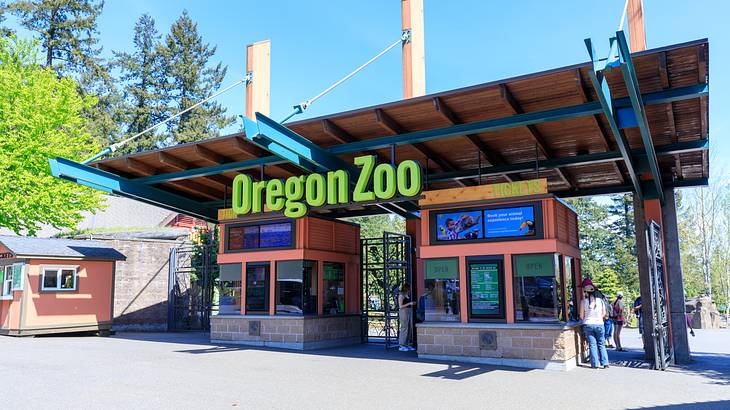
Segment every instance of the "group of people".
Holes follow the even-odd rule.
[[[586,296],[581,302],[579,314],[583,324],[583,334],[588,342],[590,355],[591,368],[609,368],[607,349],[615,347],[616,351],[624,351],[621,344],[621,332],[625,323],[623,293],[618,291],[612,303],[595,287],[590,278],[586,278],[582,285]],[[611,338],[616,345],[611,344]]]

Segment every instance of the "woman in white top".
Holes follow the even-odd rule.
[[[594,295],[595,288],[590,278],[586,278],[583,282],[583,289],[587,296],[582,301],[580,307],[580,317],[583,322],[583,329],[584,335],[589,343],[591,366],[593,368],[598,368],[600,364],[604,369],[609,367],[607,351],[605,345],[605,339],[604,318],[608,317],[608,313],[603,302]]]

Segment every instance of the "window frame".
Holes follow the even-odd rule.
[[[564,323],[568,321],[561,319],[561,315],[564,319],[567,312],[566,307],[566,287],[564,269],[563,262],[564,264],[563,254],[556,252],[537,252],[533,253],[512,254],[512,258],[513,296],[517,296],[514,281],[517,277],[515,271],[517,264],[516,260],[521,256],[550,255],[553,263],[553,278],[556,282],[555,292],[556,306],[558,313],[557,317],[553,320],[540,321],[531,323]],[[530,319],[517,320],[517,306],[515,298],[513,298],[514,323],[529,323]]]
[[[78,291],[79,283],[78,277],[79,265],[42,265],[41,268],[39,292],[71,292]],[[61,288],[62,280],[62,272],[65,270],[73,270],[73,288]],[[46,271],[56,271],[56,281],[57,279],[56,287],[53,288],[45,286]]]
[[[13,292],[13,263],[5,265],[0,265],[0,267],[3,271],[3,279],[0,285],[0,298],[8,299],[12,298]],[[5,291],[7,286],[7,292]]]
[[[245,314],[269,314],[270,304],[271,274],[271,262],[247,262],[245,265],[244,277],[245,289],[241,289],[245,294],[243,302],[245,310]],[[249,304],[248,300],[249,296],[248,288],[249,284],[248,275],[248,267],[262,266],[266,268],[264,282],[265,280],[264,309],[262,310],[257,310],[249,309]]]
[[[275,315],[288,316],[319,316],[319,283],[320,279],[319,264],[317,260],[305,259],[293,259],[291,260],[276,260],[276,270],[274,280],[274,288],[275,286],[274,297]],[[312,283],[312,288],[315,293],[313,294],[314,300],[314,312],[304,312],[304,290],[306,286],[304,279],[304,272],[302,269],[302,282],[300,287],[301,297],[301,313],[297,312],[281,312],[278,310],[280,294],[280,290],[279,277],[280,273],[279,264],[289,262],[300,262],[303,269],[306,263],[310,263],[313,270],[312,274],[310,276],[310,280]]]
[[[461,304],[461,292],[465,291],[465,290],[461,281],[461,277],[459,257],[447,256],[446,257],[426,258],[423,259],[424,263],[423,265],[424,269],[423,281],[424,291],[428,289],[426,285],[426,281],[431,280],[437,280],[427,278],[427,265],[434,261],[450,260],[456,262],[456,271],[455,280],[459,285],[459,294],[456,299],[459,309],[459,314],[451,314],[456,316],[456,320],[425,320],[428,322],[433,322],[456,323],[461,321],[461,314],[463,307]],[[424,307],[424,315],[427,314]],[[439,278],[440,280],[444,280],[443,278]]]
[[[321,283],[322,281],[323,314],[325,316],[339,316],[347,314],[347,269],[347,264],[342,262],[322,261]],[[340,265],[342,268],[342,278],[343,288],[344,292],[342,296],[343,311],[332,314],[328,311],[324,309],[326,305],[327,301],[326,302],[327,289],[326,285],[328,281],[325,278],[325,266],[326,264],[336,265]]]
[[[486,255],[484,256],[472,256],[466,257],[465,262],[466,274],[467,310],[468,320],[471,322],[493,322],[506,323],[506,303],[505,266],[504,255]],[[470,266],[473,263],[497,263],[498,267],[498,285],[500,293],[499,296],[500,310],[500,314],[472,314],[472,288]]]
[[[296,222],[291,220],[278,219],[276,220],[262,221],[230,224],[226,224],[224,230],[224,253],[233,253],[252,252],[272,250],[294,249],[296,245]],[[290,236],[290,245],[284,246],[275,246],[261,247],[261,231],[260,227],[265,225],[284,224],[286,223],[291,225]],[[232,249],[230,247],[229,232],[231,228],[243,228],[250,227],[253,226],[259,226],[258,235],[258,246],[254,248]]]

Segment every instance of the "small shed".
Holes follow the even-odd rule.
[[[0,235],[0,333],[12,336],[89,331],[107,332],[111,329],[113,302],[115,265],[117,261],[124,261],[126,256],[101,241],[25,237]]]

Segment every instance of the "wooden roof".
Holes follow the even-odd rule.
[[[557,69],[290,123],[288,127],[322,147],[387,136],[576,105],[598,100],[588,74],[592,68],[590,62]],[[496,165],[514,164],[547,159],[556,159],[619,150],[604,114],[598,114],[394,147],[395,160],[416,159],[432,174]],[[244,135],[239,133],[157,150],[102,160],[95,163],[98,168],[133,179],[272,155],[247,141]],[[644,94],[706,83],[708,76],[708,41],[704,39],[633,54],[640,90]],[[646,106],[646,113],[654,146],[708,139],[708,95]],[[563,196],[607,193],[625,190],[630,183],[625,163],[620,160],[578,164],[540,171],[539,176],[548,178],[550,192]],[[665,184],[695,185],[709,176],[707,147],[665,155],[659,154],[658,161]],[[257,168],[158,184],[160,188],[205,202],[222,200],[229,192],[232,179],[238,172],[246,172],[259,179],[261,170]],[[266,165],[263,172],[266,179],[283,178],[303,172],[291,164]],[[627,91],[619,69],[606,74],[614,99],[627,97]],[[537,171],[526,171],[507,174],[483,176],[481,182],[486,183],[535,178]],[[476,178],[428,182],[427,190],[478,184]],[[643,149],[639,127],[623,129],[631,149]],[[380,161],[391,161],[391,149],[376,149]],[[349,163],[354,155],[339,156]]]

